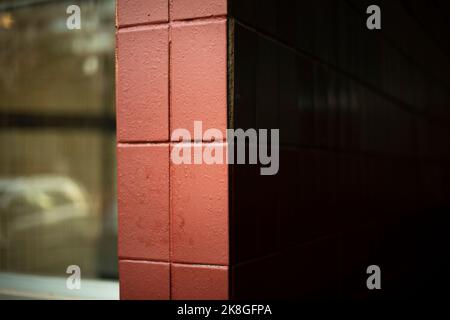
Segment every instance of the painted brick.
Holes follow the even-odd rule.
[[[118,30],[117,38],[117,133],[118,141],[168,141],[168,26],[159,27],[136,27]]]
[[[168,21],[168,0],[117,0],[117,25],[121,27],[122,26],[142,24],[148,23],[163,22]]]
[[[227,0],[171,0],[171,19],[174,20],[189,19],[206,17],[223,15],[227,14]]]
[[[256,61],[256,92],[265,94],[256,94],[256,122],[257,128],[280,128],[280,119],[279,90],[280,83],[279,76],[279,54],[280,50],[275,42],[262,36],[257,36],[257,56],[255,57]]]
[[[124,300],[163,300],[170,299],[170,268],[169,263],[152,262],[142,261],[125,261],[121,260],[119,263],[120,289],[120,298]]]
[[[171,162],[170,172],[171,190],[171,257],[173,262],[182,262],[212,264],[224,265],[228,264],[228,166],[224,164],[175,164]],[[213,144],[225,148],[226,144],[220,144]]]
[[[182,23],[174,26],[172,30],[171,63],[171,131],[177,128],[187,128],[193,136],[193,125],[195,120],[203,120],[203,129],[214,128],[225,130],[227,126],[227,83],[226,20],[212,22],[188,24]]]
[[[278,95],[279,113],[280,119],[279,128],[283,128],[280,132],[280,141],[281,145],[297,146],[299,142],[299,136],[300,132],[299,127],[299,114],[298,95],[297,91],[299,87],[298,82],[298,67],[295,53],[286,49],[279,49],[279,86]]]
[[[272,299],[300,299],[337,298],[339,286],[339,243],[337,237],[328,237],[306,243],[300,246],[287,246],[282,252],[245,263],[236,264],[231,267],[231,281],[232,299],[240,300],[259,299],[263,300]]]
[[[223,300],[228,299],[228,267],[220,266],[185,265],[181,264],[172,264],[171,273],[172,299],[179,300]]]
[[[119,256],[126,258],[152,259],[168,261],[169,256],[169,148],[167,144],[159,145],[122,145],[118,147],[118,199],[119,221]]]
[[[302,219],[306,216],[305,212],[300,210],[302,200],[299,195],[299,190],[305,182],[300,179],[299,168],[300,157],[298,150],[291,148],[282,148],[280,151],[280,169],[278,179],[278,187],[284,192],[279,192],[279,207],[280,229],[280,246],[286,246],[300,242],[303,235],[302,228],[304,225]]]
[[[245,130],[249,128],[256,128],[256,79],[255,74],[257,65],[255,57],[257,54],[257,35],[253,32],[240,24],[234,22],[234,30],[235,34],[234,45],[234,51],[241,53],[234,56],[234,97],[233,124],[234,128],[241,128]],[[237,2],[241,5],[248,4],[247,2]]]
[[[286,279],[286,275],[285,268],[287,263],[282,263],[290,260],[282,260],[280,254],[275,254],[260,259],[256,259],[246,263],[233,264],[230,268],[230,276],[231,280],[230,293],[232,299],[240,300],[263,299],[277,299],[280,292],[283,293],[280,287],[287,287],[288,279]]]

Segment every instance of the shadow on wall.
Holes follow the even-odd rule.
[[[447,231],[450,220],[450,208],[441,208],[420,213],[407,219],[387,225],[373,225],[345,235],[330,237],[318,240],[299,246],[290,247],[272,256],[262,259],[256,263],[241,266],[239,271],[233,275],[233,291],[236,299],[319,299],[328,298],[357,299],[432,299],[437,300],[449,298],[447,289],[450,284],[448,273],[450,265],[450,252],[448,248],[450,237]],[[381,290],[369,290],[366,285],[366,281],[369,276],[366,272],[367,266],[377,264],[381,270]]]
[[[450,70],[448,58],[432,44],[414,20],[406,12],[401,2],[383,1],[387,33],[369,33],[365,28],[364,12],[355,1],[322,1],[269,1],[260,6],[243,8],[245,2],[232,1],[232,15],[235,19],[230,29],[234,53],[231,70],[233,96],[230,121],[234,128],[280,128],[280,169],[277,176],[259,176],[259,167],[234,165],[231,169],[230,235],[231,297],[239,299],[277,298],[371,298],[446,297],[445,289],[449,281],[445,276],[450,258],[446,228],[449,222],[450,198],[450,100],[448,79],[442,78],[442,70]],[[367,267],[371,265],[380,265],[382,291],[367,290]],[[403,26],[415,31],[415,38],[404,37]]]

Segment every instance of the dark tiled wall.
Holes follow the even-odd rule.
[[[428,252],[448,251],[442,233],[436,231],[450,203],[450,112],[449,77],[450,65],[448,40],[440,34],[445,31],[445,2],[436,1],[429,5],[414,1],[376,1],[382,11],[382,31],[369,31],[366,27],[366,8],[370,3],[363,1],[278,1],[230,0],[230,44],[234,49],[232,64],[233,100],[228,102],[234,116],[230,124],[236,128],[280,128],[280,172],[274,176],[260,176],[257,165],[236,165],[231,168],[230,240],[231,244],[231,292],[233,298],[358,297],[386,297],[398,294],[419,294],[404,286],[405,276],[424,279],[424,274],[417,274],[423,259],[413,246],[429,246]],[[382,269],[383,291],[375,293],[366,289],[366,267],[377,263]],[[447,260],[434,261],[436,269],[443,268]]]

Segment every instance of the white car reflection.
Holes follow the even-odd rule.
[[[8,178],[0,178],[0,270],[37,274],[59,275],[63,276],[68,265],[75,264],[82,266],[84,277],[96,277],[98,270],[97,254],[99,237],[101,233],[101,217],[95,214],[88,194],[80,184],[68,177],[52,175],[37,175],[39,176]]]
[[[84,217],[88,215],[88,204],[86,194],[82,187],[70,178],[59,176],[37,176],[33,177],[22,177],[10,179],[0,179],[0,216],[2,222],[0,232],[0,240],[9,234],[42,225],[51,225],[69,219]]]

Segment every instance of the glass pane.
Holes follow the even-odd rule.
[[[0,1],[0,113],[0,271],[67,277],[66,268],[70,265],[79,265],[84,278],[117,278],[117,222],[115,184],[114,51],[114,23],[115,1],[78,1],[81,11],[81,30],[69,30],[65,23],[69,16],[65,11],[72,1]]]

